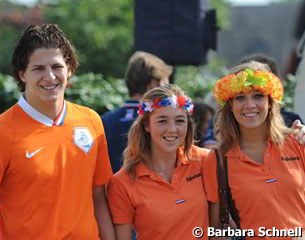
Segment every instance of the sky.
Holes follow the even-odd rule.
[[[269,4],[267,3],[274,1],[272,0],[228,0],[234,5],[260,5]],[[11,0],[13,1],[21,3],[30,4],[28,5],[32,5],[37,1],[35,0]]]

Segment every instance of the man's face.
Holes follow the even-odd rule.
[[[63,55],[60,49],[52,49],[40,48],[35,50],[29,58],[29,62],[25,71],[20,73],[20,78],[25,84],[25,96],[28,103],[37,110],[44,113],[44,110],[55,105],[56,107],[61,108],[64,100],[64,94],[68,79],[70,75],[68,67],[66,63]]]

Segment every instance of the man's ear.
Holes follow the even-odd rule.
[[[71,70],[69,68],[68,70],[68,75],[67,76],[68,80],[71,78],[72,74]]]
[[[24,75],[24,71],[19,71],[18,74],[20,80],[25,83],[26,82],[25,79]]]

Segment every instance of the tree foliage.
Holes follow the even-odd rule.
[[[72,78],[73,87],[67,90],[67,98],[72,101],[91,107],[101,113],[114,107],[120,105],[127,96],[127,91],[124,83],[121,79],[133,47],[133,18],[134,0],[76,0],[72,1],[68,0],[38,0],[38,5],[42,6],[44,10],[44,21],[59,24],[78,51],[81,65],[76,77]],[[211,85],[218,75],[215,69],[221,65],[221,62],[216,62],[212,61],[206,66],[196,67],[192,66],[178,67],[176,73],[176,83],[180,85],[192,97],[201,97],[211,89]],[[0,71],[7,74],[9,73],[11,56],[17,37],[21,34],[22,30],[20,27],[10,26],[3,25],[0,32],[0,48],[1,52],[0,61]],[[18,98],[14,97],[20,93],[15,89],[13,94],[3,83],[7,81],[14,84],[11,77],[7,76],[1,76],[0,91],[2,91],[0,97],[1,111],[14,103]],[[229,5],[227,0],[211,0],[212,7],[216,7],[220,29],[227,28],[229,21]]]
[[[116,107],[121,105],[127,97],[127,89],[124,84],[122,79],[117,79],[109,78],[108,81],[105,80],[102,74],[87,73],[81,75],[72,77],[69,81],[70,85],[66,90],[65,96],[67,100],[81,105],[90,107],[96,111],[101,114]],[[4,111],[17,102],[20,97],[20,93],[14,80],[12,76],[0,74],[0,113],[4,112]]]
[[[73,85],[66,89],[66,99],[78,104],[90,107],[96,111],[101,114],[116,107],[121,105],[127,97],[127,89],[122,79],[118,79],[110,78],[106,81],[102,74],[87,73],[78,76],[74,76],[69,82]]]
[[[72,2],[69,0],[57,0],[51,5],[45,8],[45,21],[59,24],[66,34],[72,41],[79,53],[81,65],[79,71],[81,73],[89,72],[102,73],[106,76],[119,77],[123,76],[124,69],[132,48],[133,30],[133,0],[85,0],[87,1],[76,0]]]
[[[20,93],[14,80],[12,76],[0,74],[0,113],[4,112],[7,109],[17,102],[20,96]]]
[[[11,61],[10,61],[17,38],[19,36],[23,29],[18,23],[19,18],[21,13],[27,9],[26,7],[14,4],[7,0],[0,0],[0,73],[7,74],[11,74]]]

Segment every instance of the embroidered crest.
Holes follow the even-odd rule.
[[[89,128],[81,127],[75,127],[74,130],[74,144],[80,148],[80,149],[86,153],[88,153],[93,145],[93,138],[88,129]]]

